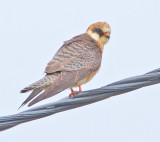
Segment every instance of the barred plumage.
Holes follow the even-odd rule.
[[[85,34],[82,34],[73,38],[72,39],[65,42],[64,42],[63,46],[59,49],[53,58],[48,64],[45,70],[46,76],[40,80],[30,85],[22,90],[21,89],[21,93],[24,93],[33,90],[33,91],[30,95],[22,104],[22,106],[29,102],[31,100],[32,100],[29,104],[28,106],[30,106],[40,101],[53,96],[66,89],[82,85],[92,79],[95,74],[97,73],[100,68],[102,56],[103,46],[108,42],[110,33],[111,32],[110,28],[108,24],[104,22],[99,22],[90,26]],[[42,90],[46,90],[37,97],[33,101],[32,99],[39,94]],[[80,90],[81,92],[81,87]]]
[[[25,93],[34,89],[39,88],[45,88],[49,86],[54,80],[56,77],[57,76],[53,75],[47,76],[49,75],[46,76],[40,80],[32,84],[27,87],[26,87],[19,92],[21,93]]]

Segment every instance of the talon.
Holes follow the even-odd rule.
[[[70,98],[80,92],[78,91],[72,91],[69,96],[69,98]]]
[[[80,85],[79,86],[79,91],[74,91],[71,87],[71,93],[69,94],[69,98],[70,98],[80,92],[82,92],[82,89]]]

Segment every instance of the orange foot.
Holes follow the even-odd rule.
[[[76,94],[80,92],[82,92],[81,86],[79,84],[79,91],[74,91],[71,87],[71,92],[69,96],[69,98],[70,98]]]

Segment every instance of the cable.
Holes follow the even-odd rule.
[[[51,115],[55,114],[59,112],[66,111],[72,109],[90,104],[96,102],[106,99],[110,97],[126,93],[140,88],[155,84],[160,83],[160,68],[155,70],[154,70],[143,75],[136,76],[121,80],[105,86],[97,89],[82,92],[70,98],[66,97],[56,102],[55,102],[37,107],[12,115],[0,117],[0,131],[2,131],[13,127],[20,124],[27,122],[45,117]]]

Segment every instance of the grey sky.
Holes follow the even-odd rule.
[[[126,0],[100,0],[96,1],[92,0],[83,0],[79,1],[69,0],[65,1],[41,0],[0,0],[0,64],[1,68],[0,73],[0,86],[1,90],[0,97],[0,116],[13,114],[18,112],[18,108],[29,94],[20,94],[19,90],[39,79],[43,76],[44,68],[64,41],[84,32],[90,24],[100,21],[105,21],[109,23],[112,29],[111,38],[104,51],[103,56],[102,68],[92,81],[87,84],[82,86],[83,90],[87,90],[97,88],[121,79],[132,76],[145,73],[149,71],[160,67],[160,45],[159,40],[160,28],[160,0],[136,0],[132,1]],[[160,103],[160,85],[157,85],[145,88],[106,100],[87,106],[61,113],[49,117],[24,124],[0,133],[0,141],[21,141],[26,142],[30,141],[49,142],[61,142],[65,141],[74,142],[80,142],[84,141],[91,142],[144,142],[159,142],[160,138]],[[68,95],[70,91],[66,90],[58,95],[36,105],[39,105],[55,101]],[[20,111],[27,109],[27,107],[23,107]]]

